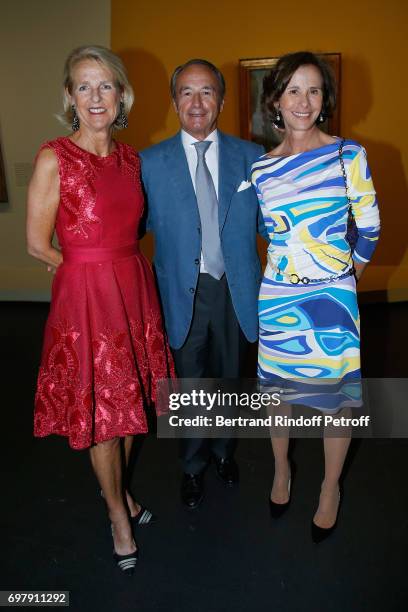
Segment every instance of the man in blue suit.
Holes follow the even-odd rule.
[[[178,376],[182,378],[236,378],[240,376],[247,342],[256,342],[258,333],[257,301],[261,277],[261,269],[256,246],[257,226],[267,240],[267,233],[261,219],[256,195],[249,181],[251,164],[264,152],[261,146],[224,134],[217,130],[217,119],[224,106],[225,82],[220,70],[205,60],[190,60],[175,70],[171,80],[171,95],[182,129],[175,136],[141,152],[142,174],[148,208],[147,229],[155,235],[155,253],[154,262],[167,332],[172,349]],[[189,508],[196,508],[203,498],[203,472],[210,459],[214,458],[218,476],[230,487],[238,481],[238,469],[233,457],[234,441],[226,438],[208,439],[195,438],[181,440],[181,456],[184,473],[181,490],[182,501]]]

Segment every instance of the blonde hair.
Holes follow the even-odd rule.
[[[127,116],[131,109],[134,99],[134,94],[133,89],[128,79],[126,68],[119,57],[106,47],[94,45],[91,46],[87,45],[76,48],[70,53],[65,62],[63,77],[63,111],[56,117],[67,127],[72,128],[73,114],[72,107],[69,95],[72,91],[72,72],[75,66],[82,61],[87,60],[95,60],[112,72],[114,77],[116,86],[122,94],[123,98],[124,111]],[[117,129],[122,129],[123,127],[117,118],[112,126]]]

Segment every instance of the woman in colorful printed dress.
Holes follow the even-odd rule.
[[[259,159],[253,166],[252,180],[258,195],[265,222],[271,237],[266,268],[259,296],[260,335],[258,359],[258,374],[261,384],[277,384],[292,388],[291,403],[300,403],[324,410],[334,410],[353,405],[352,382],[360,378],[360,355],[359,316],[355,286],[374,251],[379,232],[378,207],[364,148],[356,142],[326,135],[317,127],[335,109],[335,83],[330,69],[322,59],[308,51],[284,55],[264,81],[264,99],[274,117],[274,126],[285,132],[283,141],[273,150]],[[324,437],[325,470],[318,506],[312,521],[312,536],[315,542],[325,538],[335,527],[340,499],[339,482],[350,439]],[[272,515],[278,516],[287,508],[290,497],[291,466],[288,457],[288,438],[272,437],[272,444],[275,461],[275,474],[270,498]],[[352,253],[346,237],[349,207],[352,211],[358,230],[358,240]],[[316,392],[322,383],[330,390],[326,393]]]
[[[132,574],[138,557],[131,526],[150,522],[152,514],[135,502],[126,487],[126,475],[122,473],[122,450],[128,464],[134,435],[148,431],[144,405],[154,399],[158,379],[174,375],[169,349],[164,336],[158,299],[150,266],[139,250],[137,239],[138,226],[143,210],[139,157],[132,147],[112,140],[112,131],[127,127],[127,115],[133,103],[133,93],[120,58],[107,49],[95,46],[78,48],[69,55],[65,65],[63,98],[66,123],[72,128],[72,135],[44,143],[37,157],[28,195],[27,239],[29,253],[56,270],[36,394],[34,434],[40,437],[55,434],[67,436],[73,449],[90,448],[91,461],[105,500],[112,527],[115,562],[122,571]],[[55,229],[62,250],[51,245]]]

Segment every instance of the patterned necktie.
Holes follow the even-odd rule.
[[[206,271],[212,276],[218,280],[223,276],[225,270],[219,233],[218,212],[218,201],[213,181],[205,159],[205,154],[212,141],[201,141],[194,143],[198,157],[195,180],[197,202],[200,216],[202,232],[202,252]]]

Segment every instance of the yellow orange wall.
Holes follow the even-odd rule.
[[[407,238],[408,216],[407,177],[408,163],[407,138],[407,109],[406,32],[408,4],[403,0],[344,0],[331,4],[325,0],[292,0],[285,2],[230,0],[203,0],[199,3],[188,0],[111,0],[112,49],[120,54],[128,67],[136,93],[136,102],[130,118],[130,129],[120,137],[141,149],[173,134],[178,126],[168,93],[168,80],[174,67],[192,57],[204,57],[219,66],[225,75],[228,89],[225,108],[219,126],[227,132],[239,135],[238,58],[270,57],[301,49],[342,53],[341,111],[342,136],[354,138],[366,146],[381,206],[383,229],[380,245],[361,285],[362,290],[387,290],[389,299],[408,299],[408,259]]]
[[[27,167],[27,179],[30,175],[32,162],[41,143],[67,133],[54,116],[61,108],[62,70],[66,56],[75,47],[88,42],[110,46],[110,0],[72,0],[65,2],[50,0],[33,1],[29,0],[1,0],[0,5],[0,142],[4,161],[9,202],[0,204],[0,300],[26,300],[45,301],[49,299],[52,276],[47,272],[44,264],[27,255],[25,240],[25,214],[27,190],[26,180],[20,180],[15,167]]]

